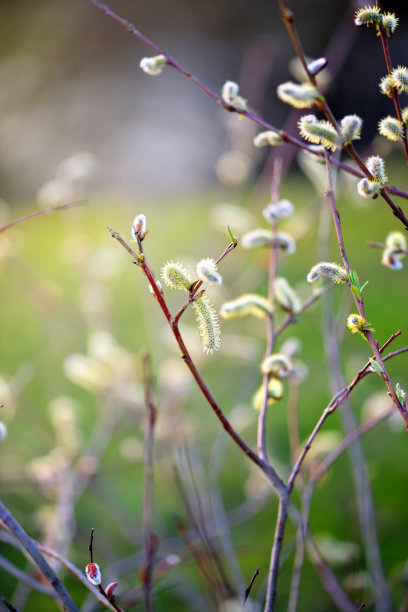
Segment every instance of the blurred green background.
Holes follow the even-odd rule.
[[[189,470],[194,473],[206,517],[223,519],[219,496],[230,523],[235,555],[225,557],[226,572],[241,593],[257,566],[262,569],[252,595],[262,601],[277,509],[276,497],[227,438],[189,377],[143,276],[105,228],[110,224],[128,240],[134,215],[146,213],[149,231],[144,248],[157,277],[166,260],[181,260],[192,268],[201,257],[217,257],[227,245],[226,224],[240,237],[246,231],[264,225],[262,210],[269,200],[271,159],[252,148],[253,126],[224,113],[170,70],[156,80],[139,73],[138,61],[148,50],[84,2],[32,3],[4,2],[0,67],[2,111],[0,158],[1,186],[0,224],[48,205],[85,197],[84,205],[31,222],[0,235],[1,282],[0,401],[8,436],[1,446],[1,497],[30,535],[67,555],[81,569],[88,561],[88,532],[95,527],[95,557],[107,579],[120,577],[119,595],[136,589],[134,609],[144,609],[140,599],[145,408],[143,400],[141,351],[146,348],[152,356],[158,414],[155,447],[153,528],[160,540],[158,554],[167,569],[155,588],[155,610],[203,610],[215,605],[209,588],[177,532],[177,521],[192,527],[186,499],[198,510]],[[247,78],[246,97],[258,97],[260,113],[279,126],[288,111],[275,100],[274,87],[289,76],[287,64],[292,55],[273,3],[212,5],[177,3],[172,12],[163,4],[123,2],[114,5],[218,91],[226,78]],[[384,241],[387,232],[401,229],[381,199],[366,203],[356,198],[356,179],[340,180],[338,202],[350,263],[369,284],[365,290],[366,310],[380,344],[408,322],[406,270],[392,271],[380,265],[381,251],[367,248],[367,240]],[[256,447],[256,416],[251,399],[259,385],[265,333],[262,320],[222,321],[223,349],[211,358],[202,355],[191,312],[185,313],[181,327],[187,343],[217,401],[247,442]],[[376,509],[380,547],[395,606],[403,602],[407,556],[406,435],[398,417],[379,426],[363,440]],[[339,459],[315,493],[310,525],[325,555],[355,602],[371,602],[348,456]],[[297,253],[281,259],[279,270],[305,299],[312,293],[305,276],[319,258],[318,229],[323,201],[296,164],[283,180],[280,195],[293,201],[297,212],[282,228],[297,239]],[[322,306],[318,302],[281,336],[278,346],[295,335],[302,343],[300,357],[310,372],[299,390],[300,439],[305,440],[331,397],[322,333]],[[266,292],[267,255],[260,251],[247,252],[238,247],[222,264],[223,286],[207,291],[218,310],[223,301],[247,292]],[[371,74],[365,101],[350,102],[343,69],[331,90],[337,114],[354,111],[367,120],[369,134],[388,106],[377,91],[377,76]],[[351,380],[370,355],[367,344],[344,330],[343,322],[353,307],[343,287],[334,288],[333,298],[342,338],[341,359],[346,381]],[[282,400],[271,408],[268,420],[268,446],[281,475],[287,477],[290,458],[287,428],[288,387]],[[381,379],[371,374],[354,391],[350,401],[359,423],[388,402]],[[56,604],[4,572],[0,577],[1,590],[19,610],[55,610]],[[333,1],[327,14],[330,32],[318,32],[303,3],[298,2],[299,24],[313,53],[320,54],[348,5]],[[306,561],[301,586],[300,611],[334,609],[312,566]],[[408,179],[400,150],[364,138],[360,149],[385,154],[390,182],[403,188]],[[285,538],[277,608],[286,609],[297,532],[289,521]],[[77,580],[63,569],[62,576],[76,602],[86,610],[98,609]],[[373,32],[363,30],[364,46],[343,61],[355,67],[354,57],[374,55],[380,47]],[[403,355],[388,363],[393,381],[408,386],[406,359]],[[2,554],[17,567],[32,571],[24,556],[2,541]],[[273,57],[271,68],[252,75],[259,49]],[[321,433],[342,432],[338,414],[332,415]],[[173,313],[182,304],[182,296],[165,291]],[[332,236],[329,258],[339,262],[338,248]],[[325,190],[325,179],[317,178],[319,195]],[[405,346],[404,333],[392,348]],[[396,56],[402,45],[395,36]]]

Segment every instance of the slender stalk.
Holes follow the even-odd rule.
[[[280,552],[282,547],[284,532],[286,524],[290,499],[290,491],[286,490],[285,494],[280,496],[279,501],[278,515],[275,530],[273,547],[272,548],[270,566],[268,576],[267,593],[264,612],[271,612],[275,609],[275,605],[277,590],[277,583],[279,571]]]
[[[258,455],[265,461],[269,463],[266,444],[266,420],[269,398],[269,390],[270,374],[266,373],[263,377],[263,399],[261,408],[259,412],[257,434],[257,441]],[[275,296],[275,283],[278,261],[278,250],[276,246],[272,245],[269,251],[268,298],[273,310]],[[271,192],[271,199],[272,203],[276,203],[279,198],[279,192],[282,168],[282,163],[280,158],[275,158],[274,165]],[[266,347],[264,357],[265,359],[273,353],[274,341],[274,316],[272,313],[267,319],[267,336]],[[272,222],[272,230],[277,231],[277,222]]]
[[[323,412],[319,420],[310,435],[307,441],[302,449],[290,475],[287,486],[291,491],[306,455],[314,439],[329,415],[333,413],[349,396],[351,392],[360,381],[367,375],[373,373],[370,369],[371,364],[369,360],[359,371],[351,383],[339,391],[331,400]],[[383,352],[388,345],[401,334],[400,330],[390,337],[387,341],[378,351]],[[385,357],[384,361],[401,353],[408,351],[408,346]]]
[[[369,343],[374,355],[375,359],[380,366],[382,371],[381,375],[387,387],[389,393],[400,414],[403,419],[408,433],[408,412],[405,406],[401,405],[397,397],[396,392],[392,384],[389,376],[382,360],[378,346],[374,339],[371,331],[366,331],[364,334]],[[336,206],[329,163],[326,163],[328,179],[328,185],[327,196],[331,207],[333,220],[342,259],[347,272],[349,275],[350,269],[341,228],[340,216]],[[367,321],[367,318],[364,309],[363,297],[357,298],[355,294],[352,292],[353,299],[360,315]],[[329,156],[326,151],[326,158]]]
[[[86,202],[85,200],[78,200],[73,202],[51,207],[29,214],[17,219],[10,222],[0,227],[0,233],[2,233],[17,225],[21,224],[25,222],[33,220],[40,217],[60,210],[67,209],[77,206]]]
[[[145,463],[143,510],[143,527],[144,535],[143,539],[144,559],[143,583],[144,589],[145,605],[147,612],[153,612],[152,581],[152,577],[155,548],[155,540],[152,530],[153,490],[153,452],[154,430],[157,412],[153,403],[152,392],[152,384],[150,358],[147,354],[143,354],[143,365],[145,396],[145,401],[147,413],[147,419],[145,437]]]
[[[62,610],[69,612],[78,612],[78,609],[62,582],[54,572],[41,553],[37,545],[26,533],[6,507],[0,501],[0,517],[5,524],[16,537],[19,541],[24,549],[35,563],[41,573],[54,590],[60,606]]]

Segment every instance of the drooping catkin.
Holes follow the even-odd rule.
[[[195,316],[198,327],[201,347],[204,352],[211,354],[216,351],[221,347],[221,334],[217,314],[210,302],[209,298],[206,296],[202,296],[191,304],[194,311]]]

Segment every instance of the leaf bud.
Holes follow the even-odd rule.
[[[135,217],[132,225],[131,232],[133,240],[137,242],[137,235],[141,241],[146,235],[147,231],[146,226],[146,218],[144,214],[140,214]]]
[[[315,76],[316,75],[327,66],[328,61],[326,57],[322,57],[308,63],[307,67],[310,74],[314,75]]]

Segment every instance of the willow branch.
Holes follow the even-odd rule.
[[[252,112],[239,109],[226,103],[221,96],[216,93],[204,84],[181,65],[169,54],[141,32],[131,23],[117,14],[105,4],[97,0],[88,0],[108,17],[112,19],[124,28],[132,35],[136,37],[147,45],[158,54],[165,56],[167,64],[176,70],[186,78],[206,95],[215,101],[227,111],[246,117],[250,120],[258,125],[265,130],[271,130],[279,134],[283,141],[296,147],[307,151],[319,157],[325,157],[322,153],[317,152],[303,142],[260,118]],[[403,211],[392,202],[388,195],[390,193],[408,199],[408,193],[392,186],[388,186],[381,191],[381,194],[396,215],[404,224],[408,229],[408,219],[405,218]],[[373,179],[369,172],[353,148],[349,149],[345,148],[361,169],[360,173],[346,164],[337,160],[331,158],[331,162],[346,171],[361,178],[365,176],[370,179]],[[328,116],[335,122],[334,118],[330,110],[326,105],[323,109]]]
[[[17,225],[24,223],[60,210],[68,209],[77,206],[86,202],[85,200],[80,200],[72,202],[47,208],[27,215],[12,221],[0,227],[0,233],[2,233]]]
[[[20,542],[23,548],[29,555],[44,577],[51,586],[55,592],[60,605],[61,609],[68,612],[78,612],[78,609],[62,582],[54,572],[41,553],[38,546],[35,541],[31,539],[4,505],[0,501],[0,518],[4,523]]]
[[[272,483],[278,492],[283,492],[285,488],[284,484],[272,466],[265,462],[241,437],[232,426],[227,418],[218,405],[198,371],[188,351],[180,332],[177,324],[173,319],[162,294],[158,288],[152,271],[149,266],[145,255],[140,253],[136,254],[113,228],[108,227],[111,234],[132,256],[148,280],[153,291],[170,327],[181,352],[181,356],[192,375],[200,391],[210,406],[226,432],[251,461],[257,465],[265,474]]]

